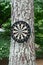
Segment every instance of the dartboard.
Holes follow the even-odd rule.
[[[12,37],[16,42],[21,43],[27,42],[27,41],[30,36],[31,30],[29,24],[23,21],[17,21],[19,22],[15,22],[12,26],[11,33],[12,31]]]

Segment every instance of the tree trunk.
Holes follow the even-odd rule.
[[[12,3],[11,8],[11,21],[12,19],[11,25],[12,25],[17,21],[25,21],[28,25],[29,23],[29,25],[31,29],[31,33],[29,38],[27,42],[21,43],[16,42],[11,36],[11,40],[10,50],[9,61],[9,65],[35,65],[35,52],[34,39],[34,9],[33,0],[12,0],[11,3]]]

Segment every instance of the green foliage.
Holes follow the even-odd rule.
[[[0,31],[0,59],[5,58],[3,57],[8,57],[9,55],[10,43],[10,35],[11,29],[10,31],[11,27],[11,20],[10,22],[11,14],[11,10],[10,3],[9,2],[5,3],[6,2],[0,2],[0,27],[4,28],[5,30],[5,32],[1,33]]]
[[[6,33],[0,33],[0,59],[5,58],[3,57],[8,57],[9,56],[9,52],[10,42],[10,35],[9,35]]]
[[[0,25],[1,27],[3,23],[8,22],[9,22],[9,18],[11,17],[11,10],[10,3],[8,2],[1,2],[0,5]]]
[[[39,58],[43,58],[43,0],[34,0],[34,7],[35,5],[34,9],[35,19],[35,25],[34,23],[35,29],[35,43],[39,44],[40,46],[41,48],[42,46],[41,51],[36,50],[36,56]]]

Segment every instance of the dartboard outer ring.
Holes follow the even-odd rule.
[[[24,21],[18,21],[14,23],[11,27],[11,35],[13,39],[14,40],[19,43],[22,43],[27,42],[31,34],[31,30],[29,24]],[[19,39],[21,38],[17,39],[17,35],[15,38],[14,34],[15,35],[13,32],[14,30],[15,32],[14,27],[18,27],[16,26],[21,24],[22,25],[23,23],[24,28],[26,26],[28,33],[26,34],[26,38],[24,35],[23,39]]]

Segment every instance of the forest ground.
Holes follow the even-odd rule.
[[[43,59],[37,59],[36,61],[36,65],[43,65]]]
[[[8,61],[9,62],[7,58],[6,58],[2,60],[0,60],[0,65],[8,65]],[[37,59],[36,61],[36,65],[43,65],[43,59]]]

